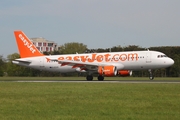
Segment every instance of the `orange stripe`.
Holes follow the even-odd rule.
[[[70,64],[70,62],[65,62],[60,65],[63,66]]]
[[[82,64],[76,64],[71,68],[75,68],[85,66]]]

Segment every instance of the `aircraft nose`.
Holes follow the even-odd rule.
[[[174,64],[174,60],[170,58],[168,61],[168,63],[170,66]]]

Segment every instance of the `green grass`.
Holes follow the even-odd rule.
[[[17,80],[19,81],[24,80],[22,81],[27,80],[39,81],[46,80],[56,80],[54,81],[59,80],[86,80],[86,77],[0,77],[0,81],[13,81],[13,80],[17,81]],[[147,77],[105,77],[105,80],[149,80],[149,78]],[[154,80],[180,80],[180,77],[155,77]],[[94,77],[94,80],[97,80],[97,77]]]
[[[39,83],[26,83],[4,82],[0,82],[0,119],[5,120],[60,120],[58,119],[65,120],[117,120],[123,119],[122,120],[170,120],[169,119],[175,120],[179,120],[180,116],[180,84],[136,84],[104,83]]]

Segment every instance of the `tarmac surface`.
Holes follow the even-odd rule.
[[[1,82],[25,82],[34,83],[32,82],[41,83],[46,83],[44,82],[49,83],[54,83],[52,82],[57,83],[160,83],[175,84],[179,84],[180,82],[180,80],[108,80],[100,81],[94,80],[94,81],[78,80],[40,80],[42,81],[36,80],[38,81],[34,80],[32,81],[30,80],[13,80],[9,81],[0,81]]]

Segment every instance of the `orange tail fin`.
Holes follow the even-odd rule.
[[[14,31],[14,33],[18,47],[21,58],[32,57],[39,56],[43,56],[43,55],[33,44],[25,34],[21,31]]]

